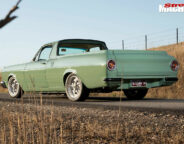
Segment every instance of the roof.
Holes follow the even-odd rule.
[[[67,42],[72,43],[101,43],[105,44],[105,42],[97,40],[87,39],[66,39],[58,41],[60,42],[69,43]]]
[[[97,40],[87,39],[65,39],[63,40],[57,41],[49,43],[46,44],[41,47],[44,47],[50,45],[52,45],[56,43],[59,43],[59,45],[66,46],[66,47],[85,48],[89,49],[95,46],[100,46],[101,50],[106,50],[108,49],[105,42]]]
[[[106,44],[105,43],[105,42],[97,40],[85,39],[63,39],[65,40],[61,40],[60,39],[59,44],[69,45],[70,44],[75,45],[76,44],[77,45],[84,44],[88,45],[88,48],[92,47],[92,44],[94,48],[94,45],[100,46],[99,45],[103,47],[102,49],[106,50],[107,48]]]

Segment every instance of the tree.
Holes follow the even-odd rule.
[[[13,5],[13,7],[8,13],[4,19],[0,20],[0,29],[4,27],[6,25],[11,22],[18,17],[16,16],[11,16],[13,12],[14,13],[18,8],[20,7],[18,7],[20,3],[22,0],[18,0],[18,1],[14,7]]]

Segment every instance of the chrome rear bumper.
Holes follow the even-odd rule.
[[[3,81],[1,81],[0,84],[3,88],[7,88],[6,83]]]

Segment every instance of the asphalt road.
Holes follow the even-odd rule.
[[[48,105],[78,107],[91,108],[95,108],[114,109],[119,109],[123,110],[124,109],[128,109],[148,111],[162,111],[167,112],[165,111],[172,112],[180,112],[184,113],[184,100],[180,100],[170,99],[171,100],[165,99],[149,99],[149,98],[142,100],[131,100],[117,98],[109,97],[89,97],[86,101],[82,102],[72,102],[62,95],[43,95],[33,94],[35,95],[28,94],[24,95],[21,99],[18,99],[10,98],[8,94],[0,93],[0,101],[8,102],[25,103],[39,104],[42,102],[43,105]]]

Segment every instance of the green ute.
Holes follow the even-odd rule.
[[[74,39],[70,39],[68,40],[63,40],[47,44],[41,47],[31,62],[19,65],[4,67],[2,74],[3,80],[1,83],[3,87],[8,87],[8,90],[11,97],[17,98],[22,97],[23,91],[47,93],[66,93],[68,98],[73,101],[77,101],[86,99],[90,92],[109,92],[123,90],[128,99],[142,99],[146,94],[149,88],[173,85],[178,79],[177,76],[179,65],[175,58],[162,51],[148,51],[126,50],[109,50],[104,42],[94,40]]]

